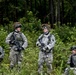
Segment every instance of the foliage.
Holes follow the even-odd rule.
[[[0,30],[0,45],[4,47],[5,47],[6,43],[5,45],[5,39],[7,34],[7,30],[6,32],[2,27]]]
[[[21,22],[23,26],[23,30],[29,30],[30,32],[36,30],[37,32],[40,28],[41,23],[40,19],[38,19],[33,15],[32,11],[27,11],[27,17],[24,17],[20,19],[20,23]]]
[[[48,0],[50,1],[46,0],[45,1],[43,0],[0,0],[0,11],[1,9],[0,14],[0,24],[4,24],[3,25],[7,24],[11,21],[18,21],[20,18],[25,17],[28,15],[27,12],[27,11],[31,11],[35,14],[33,15],[36,16],[39,20],[40,18],[42,23],[46,22],[50,22],[52,25],[52,21],[53,19],[55,24],[56,23],[59,21],[60,23],[62,22],[63,24],[67,24],[69,21],[69,25],[71,26],[75,26],[76,21],[75,23],[76,17],[75,18],[76,14],[75,11],[76,13],[75,9],[76,10],[75,6],[76,8],[76,1],[74,0],[58,0],[52,1],[54,0]],[[31,19],[32,21],[32,18]]]
[[[26,31],[24,30],[32,32],[37,31],[39,31],[41,28],[41,20],[36,18],[33,14],[32,11],[27,11],[27,16],[20,19],[19,20],[19,21],[22,25],[22,31]],[[8,31],[8,33],[14,30],[14,26],[13,23],[15,22],[11,21],[10,20],[9,24],[6,25],[5,23],[4,29]]]
[[[67,41],[71,42],[76,41],[76,37],[75,39],[76,33],[74,33],[74,30],[76,32],[75,28],[76,28],[76,27],[72,27],[71,28],[67,26],[64,25],[64,26],[57,28],[56,27],[56,32],[57,32],[59,36],[63,43],[64,41],[66,44]]]
[[[38,59],[38,55],[39,51],[38,47],[36,47],[36,41],[38,37],[41,33],[41,31],[34,31],[34,30],[31,32],[30,33],[27,29],[27,31],[23,31],[23,32],[26,36],[28,40],[28,46],[26,50],[24,51],[23,52],[24,55],[22,64],[20,69],[19,70],[17,66],[12,70],[9,69],[9,58],[8,60],[9,56],[9,48],[6,43],[5,45],[5,39],[8,33],[7,32],[7,31],[2,28],[1,27],[0,34],[1,32],[0,37],[0,45],[3,46],[4,46],[5,54],[4,60],[3,61],[1,65],[2,65],[1,70],[0,68],[0,73],[3,72],[4,74],[5,75],[37,75],[38,63],[37,64]],[[56,43],[54,49],[54,59],[53,68],[52,75],[61,75],[64,70],[67,66],[67,64],[66,64],[69,54],[71,53],[69,49],[70,49],[71,46],[76,44],[75,39],[76,41],[75,37],[76,37],[75,27],[71,28],[66,26],[64,27],[60,27],[60,30],[59,28],[51,29],[51,33],[55,35],[56,39]],[[24,24],[26,22],[20,21]],[[46,66],[43,67],[45,67],[44,70],[46,70]],[[60,37],[63,36],[65,37]],[[69,36],[69,40],[68,38]]]
[[[9,24],[6,25],[6,23],[4,28],[8,33],[14,30],[14,26],[12,21],[10,21]]]

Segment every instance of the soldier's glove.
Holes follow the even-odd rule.
[[[42,50],[46,51],[48,48],[47,47],[43,47]]]
[[[46,49],[46,53],[50,52],[49,48],[47,46]]]
[[[20,51],[25,49],[22,47],[19,48]]]
[[[9,44],[14,44],[15,43],[14,39],[13,41],[9,41]]]
[[[18,51],[18,48],[16,47],[13,49],[16,51]]]
[[[39,47],[41,47],[41,44],[37,43],[36,45]]]
[[[70,61],[67,61],[68,66],[70,63]]]
[[[47,48],[46,46],[46,50],[49,50],[48,46]]]
[[[47,48],[42,48],[43,51],[47,50],[45,49]]]
[[[37,44],[35,45],[39,46],[39,44]]]

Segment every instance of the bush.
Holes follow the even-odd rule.
[[[41,25],[41,20],[36,18],[31,11],[27,11],[27,16],[22,18],[19,20],[22,24],[23,25],[23,29],[24,31],[27,30],[31,32],[32,31],[38,31],[40,29]]]
[[[0,45],[4,47],[5,47],[6,43],[5,45],[5,39],[7,34],[7,30],[6,32],[2,27],[0,30]]]
[[[64,25],[63,27],[59,27],[58,29],[57,26],[55,32],[56,30],[56,34],[57,32],[59,36],[63,43],[64,41],[66,43],[67,42],[71,42],[76,41],[75,34],[76,36],[76,33],[73,32],[76,32],[75,27],[71,28],[73,27],[69,27]]]
[[[24,56],[20,71],[18,73],[17,67],[15,68],[11,71],[9,69],[9,60],[7,59],[9,55],[7,54],[9,54],[9,50],[7,45],[5,43],[5,39],[7,35],[8,34],[6,30],[3,29],[5,28],[1,28],[0,31],[1,35],[0,33],[0,45],[3,46],[4,46],[5,51],[5,55],[4,60],[2,64],[3,67],[0,69],[0,71],[3,71],[5,75],[20,75],[18,74],[22,75],[26,75],[24,74],[29,75],[37,75],[38,64],[37,60],[38,62],[38,56],[39,50],[37,46],[36,48],[36,42],[38,37],[41,33],[41,31],[37,31],[31,28],[30,32],[31,31],[30,33],[28,30],[29,29],[25,29],[27,30],[22,32],[26,35],[28,42],[28,46],[26,50],[24,52]],[[59,28],[53,29],[51,29],[51,33],[55,35],[56,41],[56,43],[54,49],[54,61],[53,65],[54,71],[53,69],[52,75],[61,75],[65,68],[66,66],[67,68],[67,64],[66,64],[68,57],[70,53],[70,48],[71,46],[76,44],[76,39],[75,35],[76,37],[76,32],[75,27],[72,28],[68,27],[64,26],[66,27],[60,27],[60,30]],[[22,23],[26,25],[26,22],[23,22],[23,20],[21,20]],[[46,66],[45,69],[46,71]]]

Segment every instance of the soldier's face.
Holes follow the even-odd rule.
[[[76,50],[73,50],[72,53],[75,54],[76,54]]]
[[[48,32],[48,29],[46,28],[44,29],[43,30],[44,33]]]
[[[20,26],[18,29],[17,27],[17,31],[21,31],[21,30]]]

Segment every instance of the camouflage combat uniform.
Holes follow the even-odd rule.
[[[27,47],[27,40],[26,36],[22,33],[15,30],[16,31],[11,32],[6,38],[6,43],[10,45],[10,50],[11,48],[10,53],[10,57],[9,55],[10,61],[10,65],[11,67],[16,66],[14,65],[18,63],[19,64],[20,63],[22,59],[21,60],[22,56],[21,57],[22,49],[24,49]],[[10,43],[11,39],[13,41],[18,41],[18,43],[19,43],[21,48],[23,48],[20,50],[18,50],[16,45],[17,44],[13,43],[14,44]],[[13,37],[14,35],[14,38]],[[12,38],[13,38],[13,39],[12,39]]]
[[[66,68],[64,74],[65,75],[70,75],[69,72],[70,70],[73,71],[73,74],[76,75],[76,53],[74,54],[72,53],[69,57],[67,63],[67,64],[70,66]],[[76,50],[76,46],[75,46],[71,48],[73,49],[71,50]]]
[[[54,35],[53,35],[49,33],[47,35],[45,34],[41,34],[38,39],[36,43],[37,47],[38,45],[40,49],[38,63],[38,73],[41,74],[39,73],[43,72],[43,63],[46,62],[47,68],[47,73],[50,73],[52,69],[53,55],[53,48],[55,44],[55,39]]]

